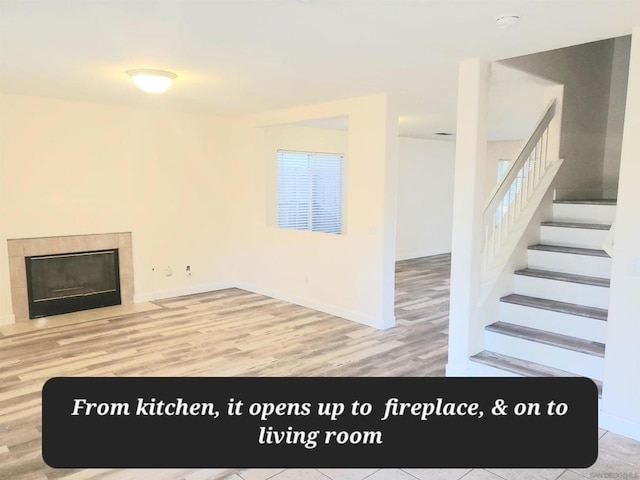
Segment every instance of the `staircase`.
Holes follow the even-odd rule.
[[[582,201],[555,201],[553,207],[553,220],[540,223],[540,244],[528,247],[528,267],[514,273],[514,293],[501,298],[499,321],[485,327],[485,350],[470,358],[470,374],[478,376],[584,376],[594,379],[601,394],[601,382],[603,376],[611,259],[601,247],[615,215],[615,201],[608,200]]]

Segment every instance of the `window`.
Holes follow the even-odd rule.
[[[527,173],[526,168],[521,168],[516,177],[516,181],[512,183],[511,188],[505,193],[501,205],[497,206],[496,213],[495,223],[497,226],[500,222],[502,217],[506,214],[509,209],[511,204],[515,201],[517,193],[521,191],[523,183],[527,177]],[[498,166],[497,175],[498,183],[501,182],[508,169],[510,166],[510,160],[506,159],[498,159]]]
[[[342,233],[342,211],[343,155],[335,154],[286,151],[278,150],[277,158],[278,180],[278,226],[282,228],[339,234]]]
[[[501,181],[509,166],[510,160],[506,159],[498,159],[497,179],[499,183]]]

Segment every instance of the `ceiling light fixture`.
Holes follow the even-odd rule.
[[[496,18],[496,21],[499,27],[503,29],[513,26],[519,22],[521,16],[512,14],[510,15],[503,15]]]
[[[178,76],[171,72],[159,70],[147,69],[135,69],[126,72],[138,88],[148,93],[160,93],[164,92],[170,88],[173,80]]]

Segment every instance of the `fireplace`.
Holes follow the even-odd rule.
[[[128,305],[133,303],[134,287],[132,240],[132,232],[114,232],[93,234],[7,239],[9,259],[13,314],[16,322],[28,321],[38,317],[117,304]],[[65,270],[57,271],[52,278],[55,285],[47,287],[31,285],[33,274],[45,269],[50,261],[54,271],[59,268],[59,261],[69,262],[80,270],[86,272],[94,267],[101,267],[111,280],[100,283],[94,276],[84,280],[67,280]],[[53,310],[41,311],[47,303],[53,306]],[[95,295],[98,291],[106,294]],[[68,297],[61,300],[55,297]],[[56,300],[53,304],[47,300]]]
[[[25,257],[29,308],[29,318],[35,318],[121,304],[118,253],[118,249],[98,251],[76,252],[63,254],[32,256]]]

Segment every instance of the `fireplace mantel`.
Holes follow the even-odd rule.
[[[109,249],[119,249],[120,288],[122,305],[133,303],[133,275],[132,242],[131,232],[120,232],[118,233],[98,234],[12,239],[7,240],[10,269],[10,277],[13,311],[16,322],[29,321],[29,315],[25,257],[40,255],[47,255]]]

